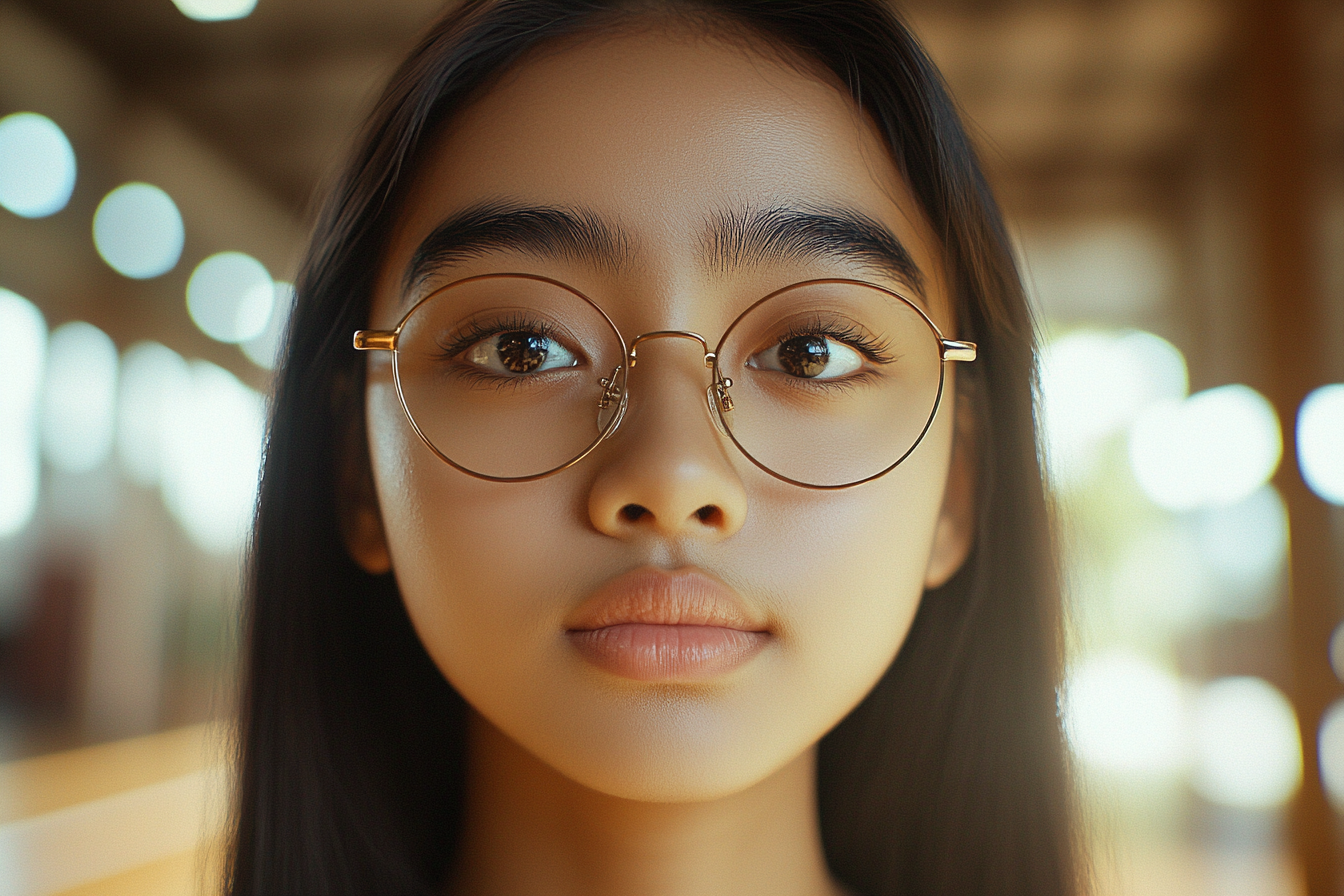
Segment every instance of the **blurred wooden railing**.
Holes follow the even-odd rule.
[[[227,800],[218,729],[195,726],[153,735],[0,765],[0,896],[192,896],[218,892],[218,840]]]

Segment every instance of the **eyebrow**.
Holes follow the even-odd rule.
[[[907,249],[889,229],[877,221],[853,209],[776,205],[765,208],[747,209],[715,215],[705,241],[705,253],[714,267],[724,271],[762,261],[831,259],[855,262],[894,276],[922,294],[925,278]]]
[[[555,207],[519,206],[493,201],[470,207],[441,222],[415,249],[403,278],[403,291],[409,292],[420,285],[439,268],[500,250],[522,251],[546,257],[557,257],[590,262],[612,269],[618,269],[631,258],[631,240],[619,228],[609,225],[593,212]]]
[[[713,215],[702,249],[711,267],[725,271],[762,261],[834,259],[855,262],[894,276],[922,294],[925,278],[904,245],[886,226],[853,209],[776,205],[764,208],[750,208]],[[615,271],[632,259],[631,237],[592,211],[551,206],[526,206],[488,201],[462,210],[441,223],[417,246],[403,276],[403,292],[410,293],[440,268],[496,251],[509,250],[590,262]]]

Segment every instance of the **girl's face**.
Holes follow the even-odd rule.
[[[718,431],[706,412],[703,350],[684,339],[643,343],[629,380],[630,406],[619,431],[579,464],[538,482],[498,483],[473,478],[443,463],[415,435],[398,402],[387,352],[370,355],[366,410],[376,505],[351,507],[346,518],[350,552],[371,572],[393,569],[415,629],[441,671],[481,717],[544,762],[578,783],[619,797],[660,801],[705,800],[747,788],[805,753],[868,693],[902,645],[924,588],[945,582],[965,558],[971,526],[968,462],[953,458],[954,389],[950,380],[936,421],[915,452],[885,477],[851,489],[820,492],[781,482],[755,467]],[[815,278],[857,278],[886,286],[918,300],[945,334],[955,339],[939,245],[874,127],[837,84],[747,45],[669,28],[609,34],[531,55],[452,121],[420,166],[388,248],[369,324],[390,329],[419,298],[454,279],[495,272],[524,272],[566,282],[599,304],[625,336],[674,328],[702,333],[712,346],[742,309],[780,287]],[[614,235],[618,254],[505,243],[452,254],[410,291],[402,283],[417,248],[443,221],[482,206],[566,210]],[[781,207],[862,216],[879,223],[906,250],[923,278],[915,284],[842,242],[795,240],[792,249],[712,255],[716,226]]]

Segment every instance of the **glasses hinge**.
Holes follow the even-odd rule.
[[[373,350],[395,350],[397,333],[393,331],[371,330],[359,330],[354,333],[353,345],[356,350],[366,351]]]
[[[941,344],[942,350],[941,354],[944,361],[974,361],[977,356],[977,343],[943,339]]]

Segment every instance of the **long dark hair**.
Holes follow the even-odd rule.
[[[973,416],[978,465],[978,529],[971,559],[947,585],[925,595],[904,647],[872,693],[821,743],[818,778],[822,838],[833,875],[862,894],[1065,895],[1078,890],[1066,763],[1055,706],[1060,657],[1058,595],[1033,424],[1034,353],[1031,320],[1000,215],[945,86],[919,45],[881,0],[468,0],[431,27],[384,93],[344,174],[327,197],[297,284],[298,300],[277,388],[257,515],[244,625],[245,673],[240,705],[238,775],[226,884],[229,894],[435,893],[459,841],[464,787],[466,706],[428,657],[412,630],[392,576],[368,576],[347,556],[340,533],[337,496],[362,437],[363,360],[349,346],[350,333],[366,324],[373,282],[406,183],[431,133],[493,78],[537,44],[652,12],[683,13],[752,31],[790,55],[829,68],[876,123],[941,241],[950,274],[959,337],[979,341],[980,359],[961,373],[961,397]]]

